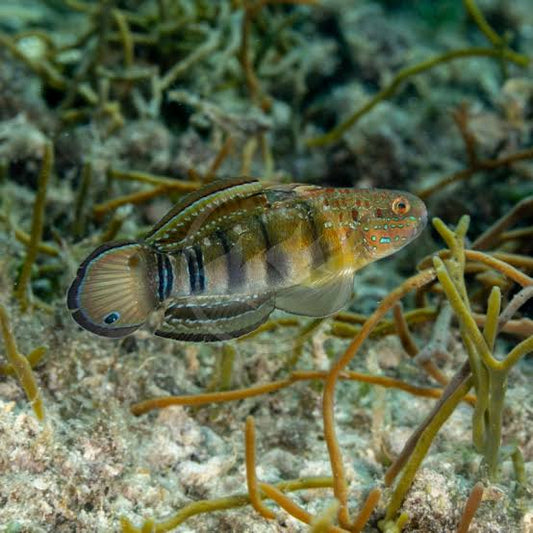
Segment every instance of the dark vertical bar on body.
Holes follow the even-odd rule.
[[[200,294],[205,291],[205,271],[204,266],[202,249],[199,245],[195,245],[193,249],[195,253],[196,258],[197,272],[197,290]]]
[[[169,297],[172,291],[174,277],[171,263],[167,255],[158,253],[157,256],[158,282],[158,292],[159,300],[162,301]]]
[[[266,256],[267,281],[270,286],[280,285],[288,275],[288,258],[282,249],[280,244],[273,243],[268,230],[268,226],[261,214],[257,218],[262,236],[265,242]]]
[[[165,264],[165,269],[167,273],[167,285],[165,293],[165,298],[168,298],[172,292],[173,288],[174,280],[174,276],[172,264],[168,256],[166,255],[164,256]]]
[[[184,254],[187,262],[188,276],[189,274],[190,293],[194,295],[197,291],[197,267],[196,256],[194,252],[190,249],[184,249]]]
[[[304,212],[305,217],[308,223],[309,229],[311,236],[311,243],[310,247],[311,257],[311,268],[316,269],[325,263],[326,263],[329,257],[329,250],[325,241],[321,237],[321,233],[317,225],[314,207],[310,201],[305,200],[301,200],[299,204]]]
[[[166,281],[165,280],[165,275],[163,265],[163,257],[161,254],[157,254],[157,260],[158,282],[158,293],[159,301],[164,301],[164,289]]]
[[[220,242],[226,258],[226,262],[228,285],[230,291],[240,289],[245,283],[245,275],[242,255],[236,245],[232,245],[226,232],[222,230],[218,230],[215,234],[217,238]]]

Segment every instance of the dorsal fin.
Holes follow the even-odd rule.
[[[219,206],[230,199],[239,199],[245,198],[261,190],[262,186],[258,180],[244,177],[218,180],[204,187],[185,196],[155,225],[145,237],[147,243],[154,246],[162,251],[168,251],[168,247],[175,248],[180,241],[191,232],[191,225],[196,224],[201,225],[203,221],[201,215],[206,212],[211,213]]]

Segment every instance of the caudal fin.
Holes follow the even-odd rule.
[[[118,242],[104,244],[87,257],[80,266],[75,279],[69,289],[67,297],[67,304],[75,321],[84,328],[98,335],[117,338],[129,335],[144,324],[150,314],[157,306],[156,291],[153,273],[155,268],[153,254],[149,249],[135,242]]]

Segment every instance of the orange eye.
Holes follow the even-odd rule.
[[[392,211],[397,215],[403,215],[409,212],[410,208],[410,204],[408,200],[404,197],[399,196],[392,203]]]

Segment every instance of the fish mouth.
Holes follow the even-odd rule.
[[[420,217],[420,219],[419,223],[416,228],[414,228],[409,240],[413,240],[419,237],[426,227],[427,225],[427,214],[425,215]]]
[[[413,226],[407,235],[408,241],[410,242],[417,238],[423,231],[427,225],[428,221],[428,214],[427,210],[423,204],[421,207],[414,212],[411,213],[411,217],[416,217],[416,222],[414,222]]]
[[[427,225],[429,216],[428,213],[427,208],[424,206],[423,210],[420,216],[420,224],[418,230],[419,228],[419,233],[423,231],[423,230]]]
[[[427,208],[423,201],[417,198],[416,199],[416,209],[414,214],[418,219],[418,223],[414,232],[413,231],[413,236],[417,236],[423,231],[426,226],[428,222],[429,215],[428,214]]]

